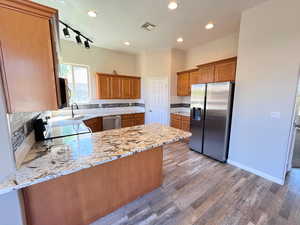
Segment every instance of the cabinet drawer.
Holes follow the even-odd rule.
[[[128,127],[135,126],[135,122],[134,119],[125,119],[127,120],[122,120],[121,123],[122,128]]]
[[[135,119],[135,125],[144,125],[144,118],[137,118],[139,119]]]
[[[136,113],[138,114],[134,114],[134,118],[139,119],[145,118],[144,117],[144,113]]]
[[[134,114],[123,114],[122,116],[121,114],[121,119],[124,120],[130,119],[134,119]]]
[[[181,116],[182,120],[182,121],[189,122],[190,121],[190,117],[186,116]]]
[[[177,114],[173,114],[172,112],[171,116],[171,120],[181,120],[181,116]]]

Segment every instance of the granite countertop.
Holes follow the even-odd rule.
[[[190,137],[191,133],[159,124],[143,125],[126,128],[110,130],[91,134],[84,134],[76,136],[71,136],[38,143],[31,149],[22,166],[9,176],[0,182],[0,195],[5,193],[49,180],[108,162],[137,153]]]
[[[143,113],[145,112],[145,108],[141,107],[118,107],[114,108],[104,108],[84,109],[74,110],[75,116],[82,116],[82,119],[78,120],[73,120],[70,118],[71,112],[71,110],[61,110],[54,112],[52,118],[48,121],[50,126],[53,127],[57,126],[61,126],[80,123],[85,120],[91,119],[97,117],[101,117],[117,115],[130,114],[139,113]]]
[[[183,116],[190,117],[190,108],[172,108],[171,111],[172,114],[182,115]]]

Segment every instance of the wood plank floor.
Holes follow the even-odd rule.
[[[283,186],[273,183],[257,176],[227,164],[222,164],[207,158],[199,154],[189,150],[186,144],[182,143],[176,143],[171,145],[166,146],[164,150],[164,179],[162,187],[142,197],[93,223],[92,225],[129,225],[137,224],[142,225],[147,224],[170,225],[188,225],[192,224],[199,225],[300,225],[300,170],[294,170],[289,174],[287,184]]]

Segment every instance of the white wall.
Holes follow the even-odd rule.
[[[61,40],[61,54],[63,63],[70,63],[88,65],[90,69],[91,76],[92,92],[93,99],[96,95],[96,87],[95,76],[96,72],[113,73],[113,70],[115,70],[120,74],[139,76],[137,72],[137,55],[131,54],[110,50],[93,46],[89,49],[86,49],[82,46],[77,45],[76,43],[71,41]]]
[[[151,99],[150,80],[153,79],[166,79],[168,88],[164,89],[165,93],[168,97],[167,103],[161,107],[164,110],[169,112],[170,96],[170,85],[171,63],[171,49],[159,49],[155,50],[151,50],[145,51],[140,54],[138,58],[138,70],[141,75],[142,79],[142,97],[145,103],[146,117],[146,124],[149,119],[149,102]],[[169,119],[169,114],[167,117],[167,122]]]
[[[198,65],[232,57],[237,56],[238,46],[238,33],[234,33],[213,41],[211,41],[203,44],[188,50],[187,53],[186,58],[187,56],[186,63],[186,69],[190,69],[194,68]]]
[[[171,58],[170,85],[170,102],[173,103],[182,103],[184,98],[184,97],[177,96],[177,72],[182,71],[185,69],[186,63],[186,51],[181,50],[177,49],[172,49],[171,52]]]
[[[6,176],[10,173],[14,171],[15,167],[14,161],[12,153],[10,140],[8,128],[8,124],[5,107],[4,102],[3,94],[1,86],[0,87],[0,145],[0,180]],[[21,208],[21,202],[17,190],[4,195],[0,195],[0,224],[11,225],[23,225],[23,216]]]
[[[236,86],[231,137],[229,158],[232,163],[273,180],[279,183],[283,182],[284,178],[285,165],[288,147],[289,133],[291,125],[298,76],[300,63],[300,31],[299,27],[300,15],[300,0],[271,0],[256,7],[248,10],[243,13],[240,29]],[[281,117],[277,119],[269,117],[271,112],[280,112]]]

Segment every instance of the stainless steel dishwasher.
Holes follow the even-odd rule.
[[[121,116],[107,116],[103,117],[103,130],[107,130],[121,128]]]

